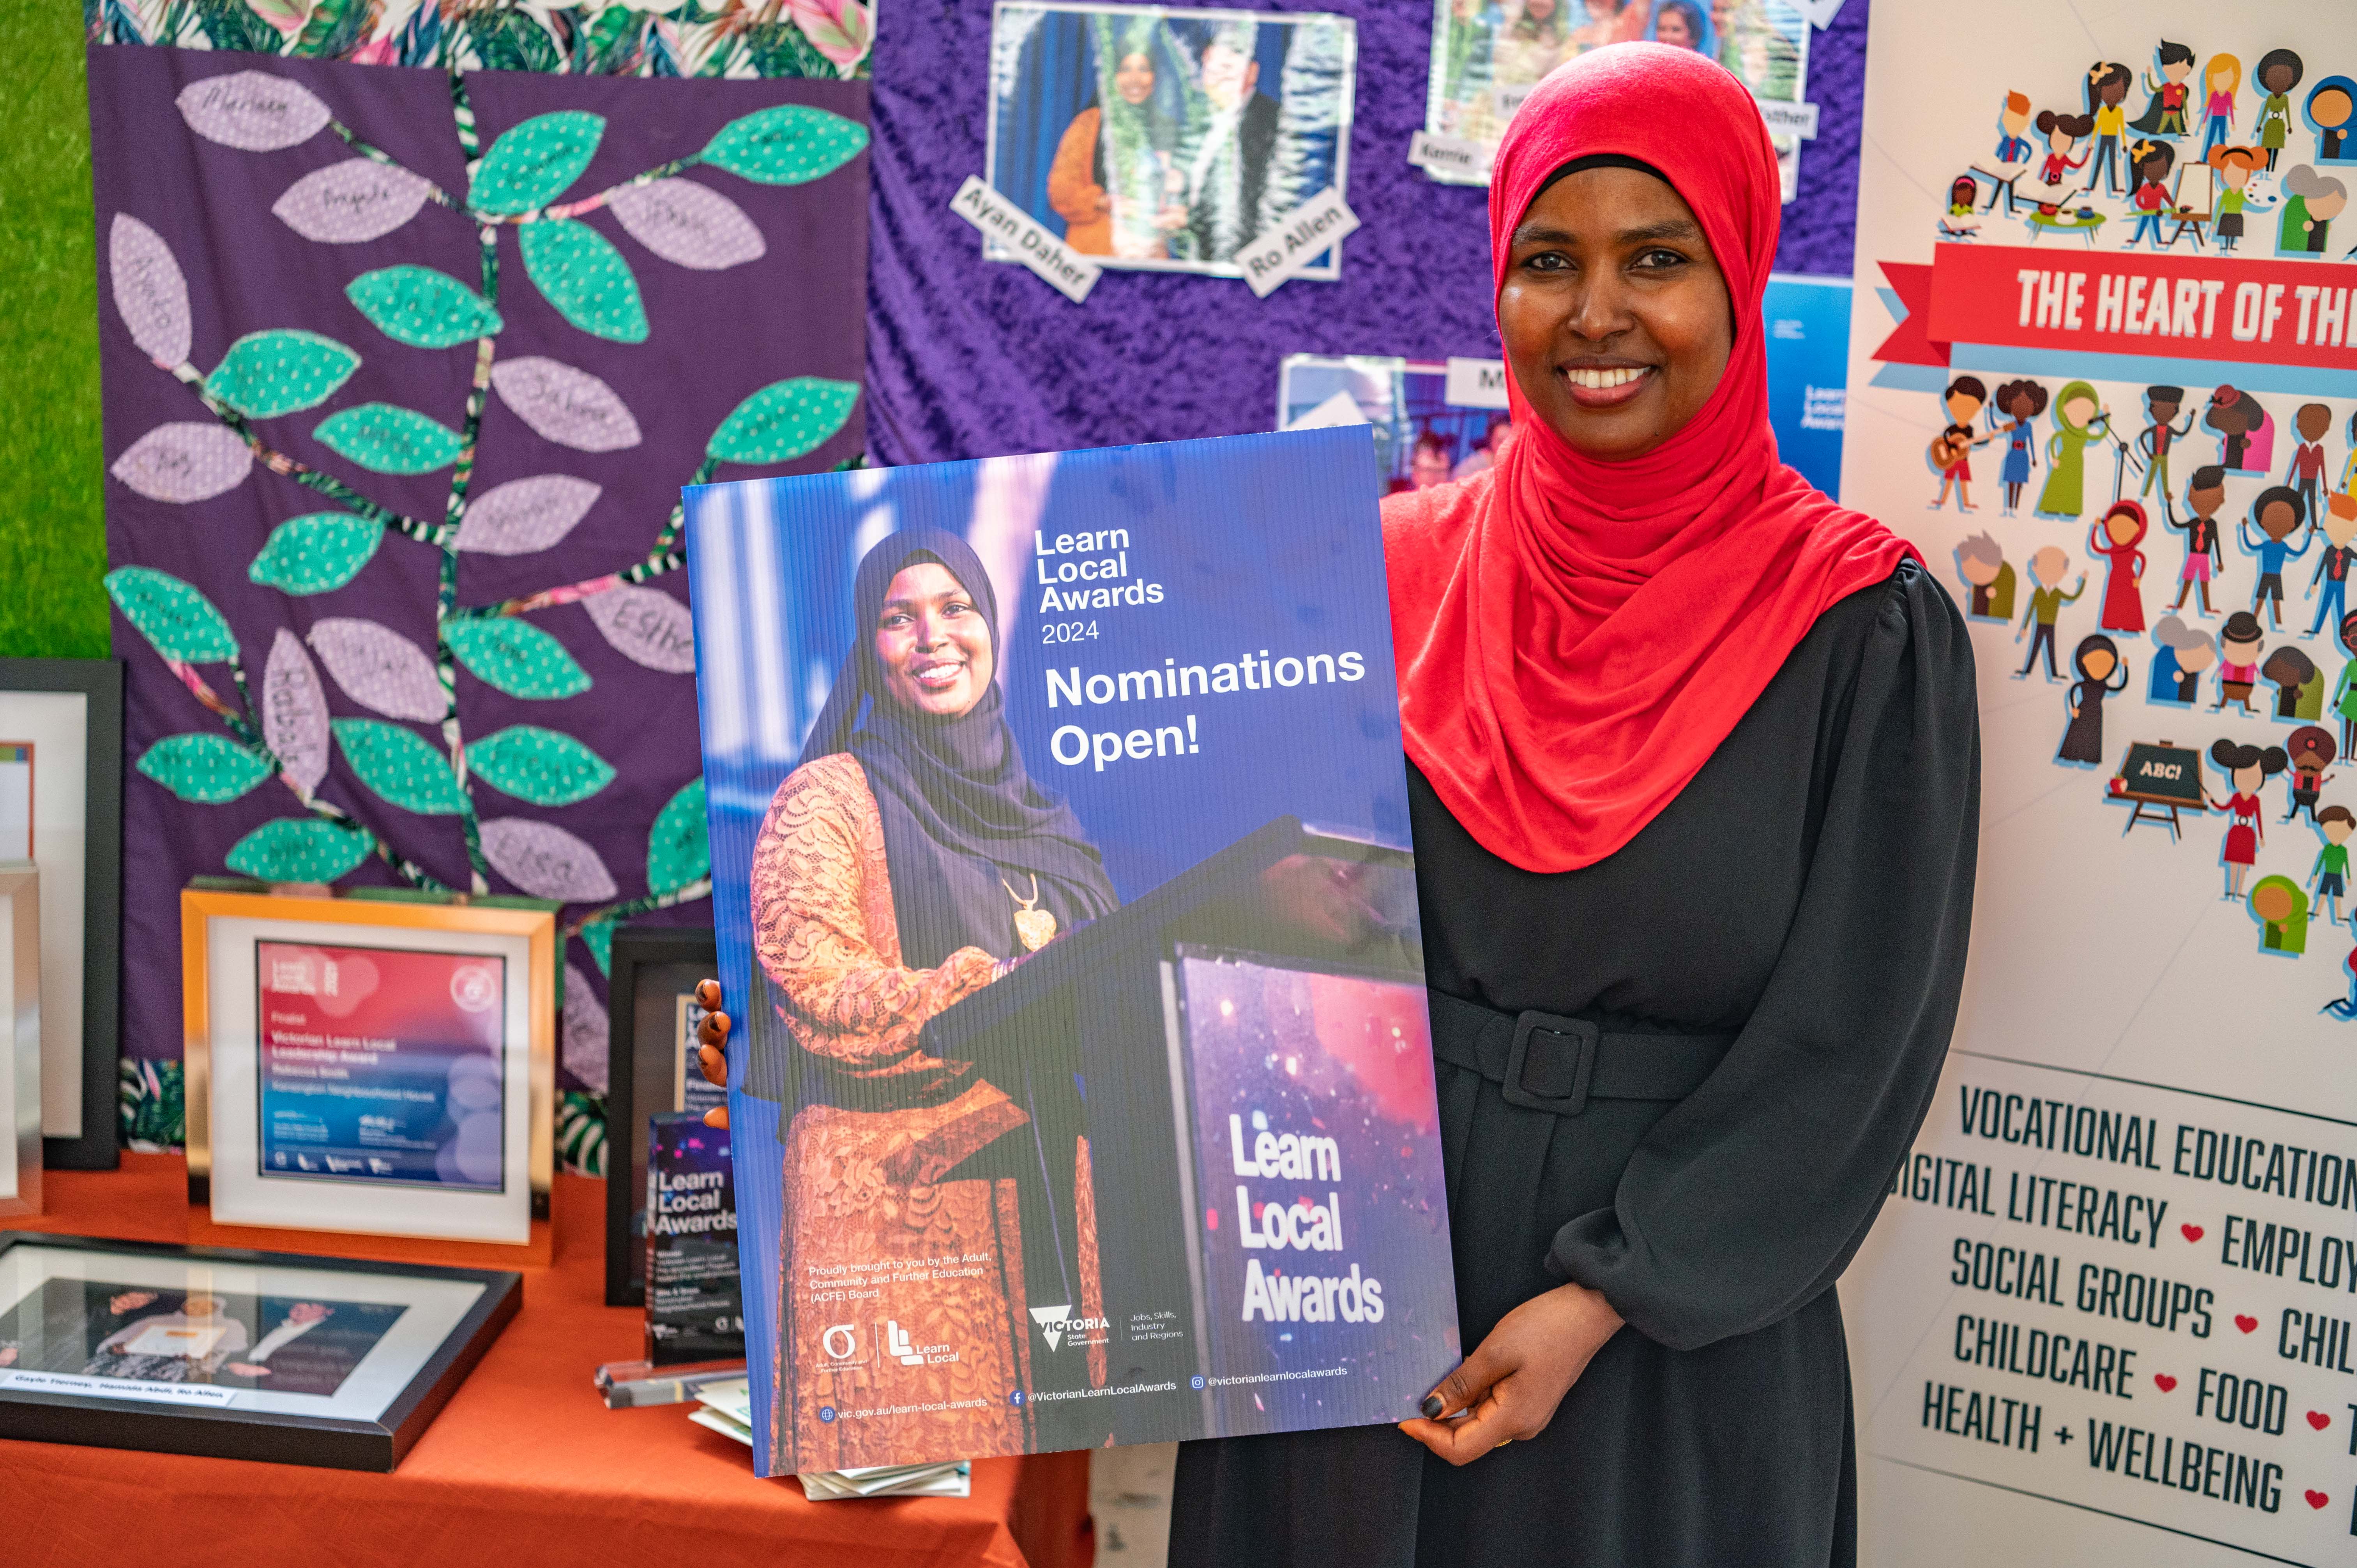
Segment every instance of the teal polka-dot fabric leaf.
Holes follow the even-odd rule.
[[[534,725],[513,725],[468,746],[466,755],[472,773],[493,788],[520,800],[544,806],[564,806],[589,798],[606,788],[616,775],[613,767],[574,737]]]
[[[859,123],[823,110],[801,105],[780,105],[740,117],[726,124],[703,152],[701,161],[757,183],[778,186],[801,184],[822,177],[845,165],[868,146],[868,130]]]
[[[602,975],[610,976],[611,954],[614,923],[610,918],[599,918],[586,923],[577,934],[597,963]]]
[[[444,755],[408,727],[381,721],[347,718],[333,720],[331,727],[354,774],[379,797],[405,811],[426,815],[461,815],[468,805]]]
[[[346,346],[322,335],[298,330],[270,330],[248,334],[236,340],[205,382],[207,392],[251,419],[270,418],[315,407],[333,394],[361,364],[360,356]]]
[[[347,285],[345,292],[355,306],[385,335],[405,345],[426,349],[445,349],[500,332],[504,325],[500,314],[479,293],[442,271],[417,265],[403,265],[365,273]]]
[[[452,652],[473,675],[500,691],[519,698],[550,700],[574,696],[591,688],[591,679],[557,639],[538,627],[515,618],[461,618],[449,623],[445,633]]]
[[[529,212],[554,201],[585,171],[599,145],[606,123],[603,116],[584,111],[563,111],[530,117],[495,138],[477,166],[469,188],[468,204],[482,213],[509,216]]]
[[[700,777],[673,795],[658,814],[650,833],[646,879],[651,894],[672,893],[710,875],[705,780]]]
[[[638,343],[649,338],[649,326],[637,280],[626,260],[609,241],[585,223],[567,220],[534,221],[523,225],[519,242],[527,272],[537,289],[567,321],[583,331],[615,342]]]
[[[338,412],[314,428],[313,437],[350,461],[376,472],[399,475],[425,474],[452,465],[458,456],[463,442],[457,433],[417,412],[382,403],[369,403]]]
[[[271,821],[243,836],[225,856],[227,867],[244,875],[273,883],[328,883],[361,864],[370,852],[370,841],[363,832],[321,818],[292,818]]]
[[[330,591],[347,585],[371,558],[382,539],[382,523],[341,512],[320,512],[292,519],[274,529],[248,569],[249,580],[295,595],[311,595]]]
[[[201,592],[179,578],[149,567],[125,566],[107,574],[103,580],[109,595],[125,618],[166,658],[194,664],[229,660],[238,656],[238,644],[224,617]]]
[[[136,769],[180,799],[197,803],[218,804],[239,800],[271,775],[269,761],[253,749],[219,734],[188,733],[163,737],[139,757]]]
[[[860,392],[858,383],[812,377],[801,377],[775,382],[756,392],[738,404],[716,430],[706,448],[710,456],[728,462],[773,465],[809,454],[843,427]]]

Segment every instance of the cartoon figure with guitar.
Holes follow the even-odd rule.
[[[1972,448],[1987,444],[1994,435],[1975,436],[1974,424],[1987,402],[1987,389],[1976,377],[1964,375],[1948,385],[1942,399],[1951,422],[1931,444],[1928,453],[1933,467],[1942,475],[1939,491],[1929,510],[1938,510],[1944,504],[1953,486],[1960,512],[1972,512],[1967,488],[1971,476],[1969,454]]]

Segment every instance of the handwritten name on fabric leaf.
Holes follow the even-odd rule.
[[[493,555],[515,555],[535,553],[556,545],[576,527],[601,493],[600,486],[572,475],[548,474],[510,481],[486,491],[468,504],[455,544],[458,550]]]
[[[368,403],[338,412],[313,429],[313,437],[349,460],[372,471],[398,475],[420,475],[450,466],[457,457],[462,443],[458,434],[417,412],[382,403]]]
[[[643,667],[673,673],[693,673],[694,667],[692,618],[687,607],[657,588],[623,585],[579,601],[592,622],[613,648]]]
[[[188,733],[165,736],[148,748],[136,762],[137,770],[184,800],[207,804],[227,803],[243,796],[271,775],[269,763],[251,748],[219,734]]]
[[[392,805],[422,815],[458,815],[467,810],[467,801],[445,757],[409,728],[376,720],[349,718],[331,720],[331,728],[349,765],[363,784]]]
[[[360,156],[308,173],[288,188],[272,207],[273,214],[296,233],[315,242],[339,244],[366,242],[393,232],[410,220],[428,199],[431,182],[407,170]]]
[[[276,757],[285,775],[307,799],[324,781],[330,761],[330,730],[325,692],[314,665],[293,630],[282,626],[276,629],[265,667],[261,703],[261,719],[264,743]]]
[[[497,310],[475,290],[445,273],[420,265],[402,265],[364,273],[346,285],[346,295],[378,329],[400,343],[425,349],[445,349],[498,333],[504,324]]]
[[[449,703],[433,660],[412,640],[374,621],[350,618],[328,618],[316,622],[308,635],[309,643],[340,689],[355,702],[389,717],[436,723],[446,716]]]
[[[739,206],[722,194],[696,181],[674,177],[624,189],[608,204],[626,232],[653,253],[678,265],[695,270],[718,271],[758,260],[767,252],[763,236]]]
[[[328,883],[357,867],[370,853],[370,841],[361,832],[317,817],[273,820],[243,836],[226,853],[225,863],[230,869],[257,879],[275,883]]]
[[[701,161],[756,183],[780,186],[805,183],[832,173],[866,149],[869,140],[867,128],[856,122],[818,108],[790,104],[771,107],[728,122],[704,149]]]
[[[382,522],[340,512],[320,512],[292,519],[275,528],[248,568],[249,580],[297,596],[329,592],[349,583],[372,557],[382,538]]]
[[[526,272],[544,297],[573,326],[596,337],[628,344],[645,341],[650,327],[634,274],[615,246],[588,224],[571,220],[545,220],[525,225],[519,240]]]
[[[716,428],[706,448],[709,455],[726,461],[751,464],[782,463],[812,452],[845,424],[859,394],[858,383],[812,377],[797,377],[770,384],[743,400]]]
[[[496,138],[477,165],[469,187],[468,204],[480,212],[502,216],[522,215],[549,204],[583,174],[597,150],[607,124],[604,116],[586,111],[569,110],[540,114],[520,123]]]
[[[226,493],[243,482],[252,468],[253,451],[235,433],[214,422],[171,422],[149,431],[117,458],[109,472],[135,493],[157,501],[186,505]]]
[[[492,383],[502,403],[536,434],[552,442],[581,451],[604,452],[635,447],[641,439],[640,427],[629,409],[607,383],[596,376],[544,357],[526,357],[499,362],[492,371]]]
[[[525,699],[550,700],[573,696],[590,689],[591,680],[557,639],[537,627],[515,618],[457,619],[447,624],[444,634],[454,654],[470,673],[503,693]]]
[[[224,617],[202,593],[184,580],[153,568],[125,565],[107,574],[102,582],[118,609],[163,657],[192,664],[224,661],[237,658],[238,644]]]
[[[274,329],[246,334],[235,341],[205,382],[207,392],[251,419],[267,419],[316,407],[340,388],[361,363],[360,355],[338,341],[306,330]]]
[[[305,142],[327,125],[332,117],[327,105],[307,89],[293,81],[264,71],[243,70],[207,78],[186,87],[176,98],[176,107],[191,130],[215,143],[246,151],[275,151]]]
[[[597,852],[581,838],[550,822],[508,818],[483,821],[479,826],[484,856],[495,871],[531,897],[569,903],[594,902],[616,898],[619,889]]]
[[[709,875],[711,867],[704,779],[700,776],[673,796],[658,814],[650,833],[646,875],[649,892],[661,895],[676,891]]]
[[[186,278],[168,245],[153,228],[128,214],[117,212],[109,229],[109,270],[113,301],[133,341],[150,359],[168,368],[186,362],[191,351],[192,315]]]
[[[511,725],[467,746],[466,756],[472,773],[503,793],[539,806],[562,806],[589,798],[606,788],[615,777],[614,768],[574,737],[534,725]]]

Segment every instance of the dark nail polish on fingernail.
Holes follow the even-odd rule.
[[[1446,1406],[1438,1394],[1435,1393],[1426,1396],[1421,1402],[1420,1409],[1422,1415],[1427,1419],[1438,1419]]]

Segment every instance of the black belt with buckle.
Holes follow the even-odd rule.
[[[1511,1104],[1563,1116],[1578,1116],[1591,1098],[1678,1101],[1693,1092],[1717,1067],[1736,1037],[1731,1034],[1648,1034],[1602,1031],[1594,1022],[1534,1011],[1509,1014],[1434,991],[1428,994],[1436,1058],[1480,1074],[1501,1087],[1502,1097]]]

